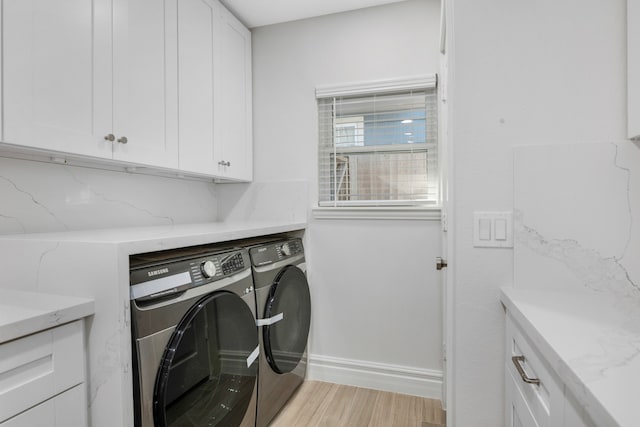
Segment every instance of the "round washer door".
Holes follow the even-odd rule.
[[[291,265],[284,268],[279,272],[270,289],[266,305],[264,318],[272,318],[282,313],[284,319],[263,328],[263,336],[265,355],[268,362],[274,371],[281,374],[291,372],[299,363],[305,352],[310,327],[311,309],[310,294],[307,280],[305,274],[297,267]]]
[[[258,339],[255,317],[249,307],[238,295],[224,291],[210,294],[199,301],[187,312],[174,331],[165,350],[156,380],[154,394],[154,425],[159,427],[184,426],[239,426],[247,413],[255,408],[249,408],[255,390],[258,368],[256,363]]]

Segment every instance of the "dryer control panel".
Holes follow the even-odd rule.
[[[206,253],[195,256],[187,251],[178,251],[168,253],[135,255],[130,257],[130,299],[134,300],[153,299],[161,297],[166,297],[185,291],[190,288],[199,286],[231,276],[250,267],[247,251],[241,249],[231,251],[214,253]],[[168,256],[169,259],[160,259]]]
[[[266,265],[281,261],[286,259],[303,255],[304,251],[302,240],[298,238],[285,240],[256,247],[250,249],[251,258],[253,265],[257,267]]]

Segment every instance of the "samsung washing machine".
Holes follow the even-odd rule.
[[[257,396],[258,355],[259,351],[253,284],[248,253],[243,249],[216,251],[206,247],[194,248],[132,256],[130,260],[130,281],[135,427],[217,426],[234,427],[254,427]]]
[[[306,349],[310,326],[311,312],[310,292],[305,273],[305,257],[301,238],[293,238],[248,246],[252,266],[254,282],[260,346],[256,427],[266,427],[303,381],[305,376],[307,364],[307,354]]]

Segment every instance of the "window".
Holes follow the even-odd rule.
[[[435,75],[432,79],[424,79],[408,84],[403,81],[357,87],[317,89],[319,120],[319,206],[434,206],[438,204],[437,109]]]

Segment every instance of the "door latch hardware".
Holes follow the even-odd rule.
[[[436,257],[436,269],[439,271],[447,267],[447,262],[440,257]]]

